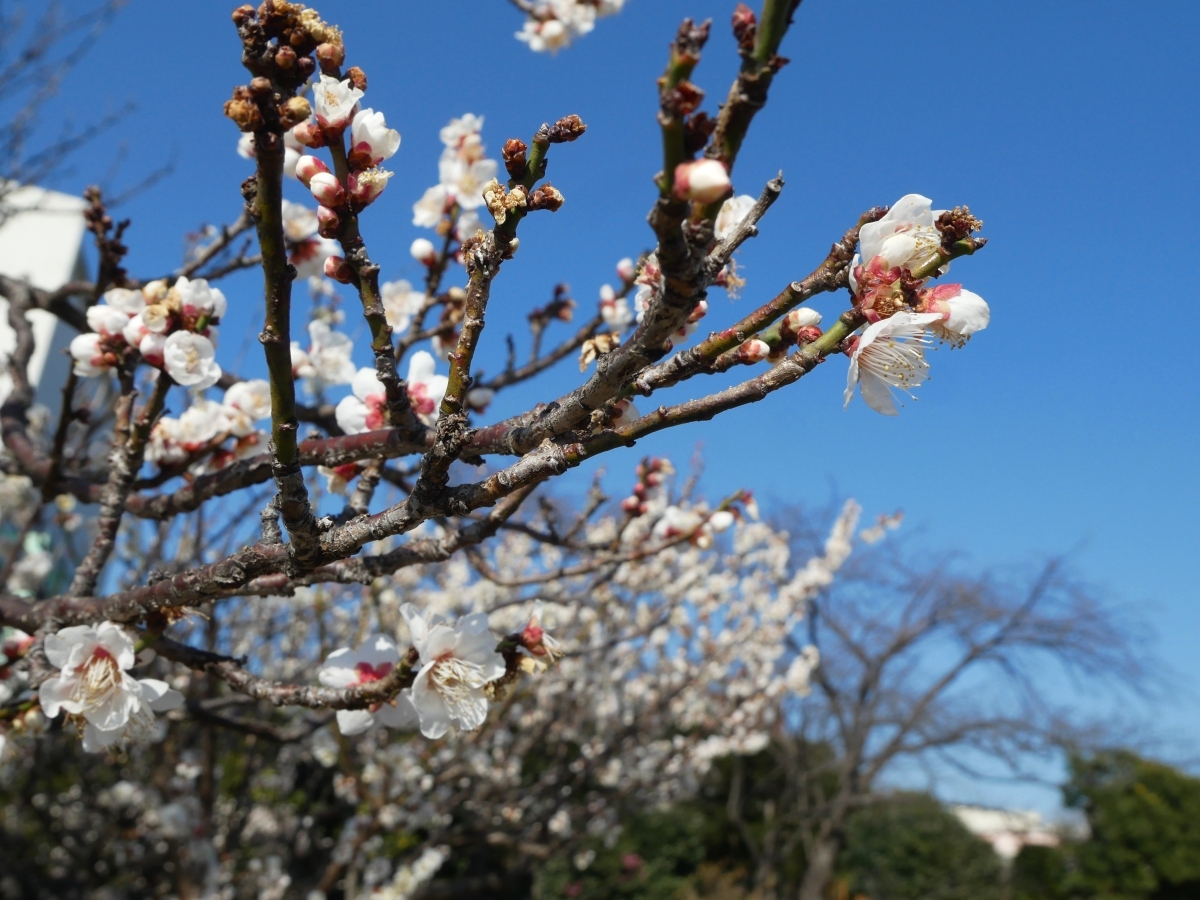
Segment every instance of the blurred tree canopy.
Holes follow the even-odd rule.
[[[1025,848],[1014,863],[1013,900],[1058,900],[1062,898],[1094,900],[1192,900],[1200,896],[1200,780],[1165,764],[1144,759],[1128,751],[1113,750],[1087,755],[1077,754],[1071,758],[1071,778],[1063,790],[1066,804],[1085,813],[1090,830],[1090,839],[1055,848]]]

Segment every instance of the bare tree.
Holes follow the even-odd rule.
[[[1089,736],[1089,728],[1072,714],[1069,685],[1105,683],[1130,688],[1145,684],[1146,672],[1134,651],[1130,632],[1096,595],[1067,577],[1061,560],[1050,561],[1028,584],[1012,585],[992,576],[963,577],[945,563],[915,571],[893,559],[885,565],[866,563],[810,604],[806,639],[820,651],[821,664],[812,673],[813,692],[778,722],[770,749],[784,791],[765,802],[745,803],[747,785],[742,769],[735,763],[728,809],[757,863],[759,882],[769,880],[785,860],[802,850],[807,863],[797,894],[799,900],[821,900],[830,886],[850,813],[871,801],[883,774],[907,764],[929,770],[948,767],[976,775],[1026,776],[1031,761]]]

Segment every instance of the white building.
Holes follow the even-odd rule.
[[[1024,846],[1058,846],[1061,840],[1059,832],[1045,822],[1039,812],[1028,810],[1006,810],[966,805],[951,806],[952,811],[968,830],[990,844],[1001,858],[1007,861],[1013,860]]]
[[[34,287],[54,291],[70,281],[87,279],[82,249],[85,224],[82,213],[87,203],[81,198],[26,185],[7,193],[2,202],[6,216],[0,227],[0,274],[27,281]],[[33,309],[28,315],[35,339],[35,348],[29,367],[29,377],[36,390],[35,401],[56,413],[61,401],[60,391],[70,369],[70,360],[65,351],[74,335],[73,330],[59,322],[51,312]],[[15,335],[8,323],[8,302],[0,296],[0,364],[0,403],[7,397],[11,389],[11,380],[6,370],[7,357],[15,345]]]

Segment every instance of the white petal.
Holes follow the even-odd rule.
[[[338,710],[336,716],[339,729],[343,735],[354,735],[367,731],[375,723],[375,716],[368,710]]]
[[[356,434],[368,431],[367,424],[368,408],[360,399],[354,396],[347,396],[338,403],[335,409],[335,419],[342,430],[347,434]]]
[[[322,664],[318,671],[318,679],[322,685],[333,688],[342,689],[358,683],[358,674],[355,670],[355,666],[359,660],[357,655],[348,648],[341,648],[331,653]]]
[[[375,666],[384,663],[396,664],[399,660],[399,651],[394,641],[384,635],[375,635],[368,638],[358,650],[357,655],[359,660]]]
[[[414,354],[410,361],[407,377],[408,382],[427,382],[435,373],[435,360],[431,354],[422,350]]]
[[[95,629],[91,626],[82,625],[62,629],[56,633],[48,635],[43,643],[48,661],[56,667],[61,669],[77,665],[90,655],[95,643]],[[80,651],[78,659],[72,660],[70,655],[78,647]]]
[[[388,728],[408,729],[418,724],[419,718],[411,699],[410,692],[406,690],[400,693],[392,703],[383,703],[375,713],[376,720]]]
[[[427,665],[418,673],[411,690],[412,703],[419,717],[421,733],[430,740],[440,738],[448,731],[451,721],[447,707],[439,692],[432,687],[429,673],[432,668],[432,663]]]
[[[352,380],[351,387],[354,396],[365,401],[368,397],[381,395],[385,393],[385,389],[382,383],[378,380],[375,369],[366,367],[358,369]]]
[[[39,701],[43,714],[49,718],[55,718],[63,708],[70,714],[78,714],[81,708],[79,704],[71,699],[78,685],[79,678],[59,676],[43,681],[39,688]]]
[[[422,647],[428,632],[428,624],[423,614],[419,612],[413,604],[406,603],[401,606],[400,611],[409,629],[411,642],[417,649],[419,654],[423,652]]]
[[[85,752],[98,753],[119,742],[124,732],[124,726],[113,729],[102,729],[89,722],[84,729],[82,745]]]
[[[978,295],[963,289],[959,296],[948,301],[950,312],[949,318],[945,323],[945,328],[966,336],[987,328],[990,321],[990,310],[987,303]]]
[[[184,701],[182,693],[173,689],[165,682],[155,679],[140,679],[138,683],[141,699],[148,704],[154,712],[164,712],[183,707]]]
[[[120,685],[108,692],[100,702],[83,707],[82,715],[90,722],[102,730],[107,730],[123,728],[140,703],[140,692],[134,679],[125,677]]]
[[[114,657],[118,665],[123,671],[133,667],[136,659],[135,646],[133,640],[123,628],[111,622],[106,621],[97,628],[97,642]]]
[[[870,408],[884,415],[893,416],[899,415],[889,385],[883,380],[868,372],[863,372],[859,387],[864,400]]]

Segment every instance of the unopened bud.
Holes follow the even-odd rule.
[[[252,5],[247,4],[239,7],[232,12],[232,19],[235,25],[239,27],[255,19],[256,11]]]
[[[364,71],[359,67],[355,66],[346,70],[345,74],[346,78],[350,80],[354,87],[365,92],[368,86],[367,78]]]
[[[311,105],[306,98],[298,96],[290,98],[281,109],[281,122],[285,128],[290,128],[299,123],[303,123],[312,113]]]
[[[297,71],[300,73],[302,80],[306,80],[313,75],[316,69],[316,64],[311,57],[306,56],[302,56],[298,58],[297,67]]]
[[[732,188],[728,172],[724,164],[714,159],[703,159],[684,163],[677,166],[674,175],[674,191],[678,198],[707,203],[713,203],[728,195]]]
[[[819,327],[815,326],[805,326],[797,330],[796,338],[797,343],[802,345],[812,343],[821,337],[823,333]]]
[[[296,63],[298,57],[296,51],[289,46],[286,45],[279,48],[275,56],[276,65],[285,70],[291,69]]]
[[[506,170],[513,179],[522,179],[526,173],[527,163],[527,145],[521,140],[515,138],[507,140],[503,148],[502,154]]]
[[[616,270],[619,278],[625,283],[629,283],[633,281],[636,275],[636,266],[633,260],[627,257],[622,259],[617,263]]]
[[[578,115],[569,115],[558,120],[549,129],[547,137],[549,143],[573,142],[583,135],[587,127]]]
[[[770,346],[764,341],[757,339],[751,339],[740,345],[737,350],[737,356],[739,361],[746,364],[751,364],[763,361],[768,357],[771,352]]]
[[[327,171],[319,171],[307,178],[307,184],[315,199],[322,205],[330,207],[340,207],[345,201],[345,191],[336,177]],[[297,174],[301,181],[306,180],[299,176],[299,165]]]
[[[322,43],[315,48],[315,56],[323,72],[330,75],[343,64],[345,57],[345,51],[344,44]]]
[[[303,121],[292,129],[292,133],[297,142],[303,146],[315,149],[326,145],[324,133],[317,123],[309,121]]]
[[[329,256],[324,263],[324,274],[328,277],[340,283],[349,284],[353,282],[354,278],[354,274],[352,269],[342,256]]]
[[[740,52],[748,52],[753,50],[756,42],[757,24],[756,16],[752,9],[744,3],[739,3],[735,9],[732,18],[732,30]]]
[[[529,210],[546,209],[554,213],[563,206],[565,199],[561,193],[547,182],[535,189],[528,200]]]
[[[252,99],[239,97],[235,94],[234,98],[226,102],[224,106],[224,114],[234,122],[242,132],[252,132],[261,127],[263,123],[262,116],[257,104]]]
[[[437,263],[438,255],[434,244],[426,238],[418,238],[413,241],[410,247],[410,253],[414,259],[426,266],[431,266]]]
[[[257,76],[250,81],[249,86],[250,93],[255,97],[262,98],[270,96],[273,91],[273,87],[270,79],[262,76]]]
[[[802,329],[814,327],[820,323],[822,315],[810,308],[803,307],[791,311],[785,315],[780,325],[781,335],[789,342],[795,339]]]
[[[318,206],[317,210],[318,226],[318,233],[323,237],[328,238],[332,238],[336,237],[340,226],[340,217],[336,211],[325,206]]]
[[[298,161],[296,167],[296,176],[306,187],[310,186],[311,179],[317,174],[328,173],[328,168],[319,158],[309,155],[303,155]]]

